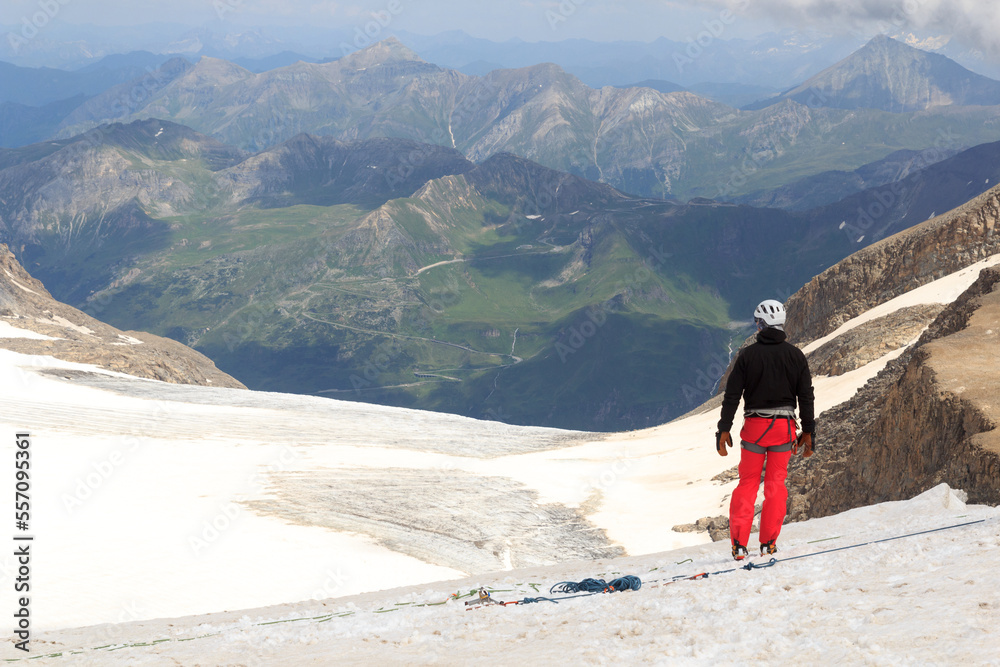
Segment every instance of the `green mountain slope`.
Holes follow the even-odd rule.
[[[830,217],[697,201],[688,204],[640,198],[504,152],[473,165],[452,149],[383,139],[347,143],[304,135],[253,156],[165,120],[102,127],[103,143],[80,138],[0,152],[1,236],[53,293],[120,328],[149,330],[194,346],[248,386],[447,411],[510,422],[617,431],[659,423],[695,407],[711,394],[728,361],[726,351],[747,332],[738,324],[762,297],[783,297],[858,247]]]

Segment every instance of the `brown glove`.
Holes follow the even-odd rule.
[[[725,447],[732,447],[733,445],[729,431],[716,432],[716,447],[720,456],[727,456],[728,454]]]
[[[807,458],[813,454],[813,447],[812,434],[804,431],[799,437],[793,446],[792,449],[793,454],[798,454],[800,446],[802,449],[802,457]]]

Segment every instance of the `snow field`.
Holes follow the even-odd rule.
[[[1000,510],[965,504],[943,484],[909,501],[886,503],[785,527],[779,559],[859,544],[857,548],[776,563],[770,568],[714,574],[704,579],[663,584],[676,575],[735,569],[724,544],[694,546],[665,553],[586,563],[576,562],[333,600],[203,617],[124,624],[114,650],[90,648],[86,642],[101,635],[102,627],[55,632],[42,636],[48,646],[66,655],[40,660],[40,664],[245,664],[249,665],[404,664],[622,664],[808,664],[831,663],[899,665],[999,664],[994,640],[996,623],[1000,620],[1000,575],[991,556],[1000,545]],[[621,574],[639,574],[645,583],[639,591],[467,611],[460,600],[418,608],[480,585],[493,586],[495,599],[514,600],[545,595],[552,584],[594,576],[610,579]],[[983,519],[981,523],[875,544],[865,542]]]
[[[35,415],[30,421],[51,425],[51,411],[71,416],[55,431],[33,429],[35,466],[34,527],[40,539],[39,585],[60,595],[38,597],[34,608],[39,629],[205,613],[322,596],[346,595],[413,582],[452,579],[469,573],[391,549],[371,535],[341,532],[260,515],[247,507],[249,502],[274,500],[273,478],[305,471],[384,470],[390,479],[399,468],[467,475],[470,486],[487,477],[510,479],[537,494],[537,501],[578,508],[591,501],[598,508],[588,519],[631,554],[649,553],[707,542],[706,534],[673,532],[672,526],[726,513],[726,497],[733,487],[710,479],[738,462],[738,453],[722,459],[709,448],[717,417],[713,412],[645,431],[557,449],[481,458],[442,453],[450,448],[443,440],[433,443],[434,451],[420,450],[426,437],[394,447],[379,446],[380,437],[358,436],[359,424],[344,429],[345,437],[322,444],[309,440],[304,426],[300,437],[268,438],[282,412],[273,408],[203,404],[171,399],[176,388],[161,384],[159,398],[134,398],[38,375],[33,369],[54,367],[75,370],[86,367],[6,352],[8,384],[21,384],[8,414]],[[492,438],[494,446],[521,449],[520,440],[538,431],[465,420],[468,438]],[[371,428],[387,439],[400,440],[412,424],[393,425],[394,411],[382,408]],[[845,399],[875,368],[856,371],[840,392],[826,391],[818,378],[816,391],[832,404]],[[320,401],[333,428],[354,416],[329,409],[336,402],[295,396],[290,408]],[[468,507],[488,529],[498,507]],[[455,428],[448,415],[439,427],[430,415],[421,415],[426,429]],[[227,437],[227,432],[259,430],[257,439]],[[427,488],[426,503],[441,503],[439,489]],[[506,554],[488,570],[512,567]],[[202,393],[241,394],[232,390],[206,389]],[[193,388],[183,388],[181,398],[187,399]],[[284,416],[285,429],[297,420]],[[420,543],[420,533],[408,538]]]

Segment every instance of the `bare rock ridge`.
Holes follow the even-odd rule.
[[[105,369],[140,377],[180,384],[192,384],[219,387],[246,388],[240,382],[217,369],[210,359],[178,342],[143,332],[133,331],[122,332],[72,307],[55,300],[38,280],[34,279],[18,262],[5,244],[0,244],[0,323],[25,331],[25,337],[0,337],[0,347],[26,354],[51,356],[65,361],[93,364]]]
[[[832,332],[845,322],[876,306],[913,289],[961,269],[1000,252],[1000,236],[997,232],[997,222],[1000,215],[1000,187],[995,187],[964,205],[950,212],[880,241],[854,254],[818,275],[788,300],[789,319],[787,329],[793,342],[802,345]]]
[[[900,309],[888,315],[857,326],[827,343],[807,356],[812,375],[838,376],[855,370],[913,342],[944,308],[943,304],[925,304]]]
[[[819,448],[812,459],[794,459],[789,473],[790,505],[789,521],[833,514],[853,507],[912,497],[942,482],[965,491],[971,503],[1000,504],[1000,433],[996,429],[1000,416],[996,378],[1000,373],[1000,357],[995,353],[1000,339],[1000,270],[987,268],[962,296],[940,313],[919,341],[863,387],[851,400],[825,413],[820,421]]]

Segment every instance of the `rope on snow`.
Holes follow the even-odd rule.
[[[602,579],[589,578],[579,582],[561,582],[554,585],[550,588],[549,594],[572,594],[584,592],[591,593],[614,592],[628,590],[640,590],[642,583],[639,577],[632,575],[627,575],[613,580],[609,583]]]

